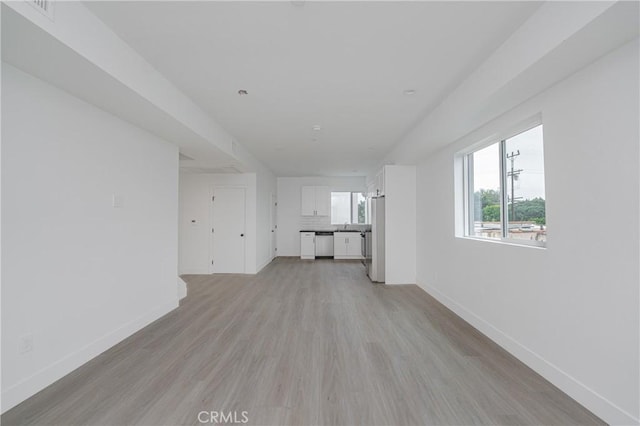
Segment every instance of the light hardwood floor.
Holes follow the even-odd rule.
[[[255,276],[231,275],[187,276],[189,294],[180,307],[3,415],[1,424],[94,425],[167,425],[198,424],[199,411],[236,412],[240,421],[245,410],[251,425],[464,425],[473,424],[540,425],[599,424],[603,422],[456,316],[415,285],[395,286],[373,285],[365,276],[363,268],[358,262],[279,258]]]

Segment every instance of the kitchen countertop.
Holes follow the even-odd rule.
[[[326,233],[345,232],[349,232],[360,233],[364,231],[362,230],[352,230],[346,229],[348,230],[301,230],[298,232],[317,232],[317,233],[321,232]]]

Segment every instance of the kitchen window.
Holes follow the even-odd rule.
[[[465,154],[463,158],[464,164],[465,236],[527,245],[544,246],[547,238],[544,167],[543,136],[543,128],[540,123],[512,136],[500,140],[482,148]]]
[[[368,223],[368,219],[365,194],[360,192],[331,192],[331,223],[335,225],[354,224],[364,224]]]

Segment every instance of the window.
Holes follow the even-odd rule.
[[[465,185],[466,236],[508,241],[543,246],[547,239],[544,172],[543,137],[542,124],[465,155]]]
[[[363,224],[368,223],[368,218],[366,206],[366,199],[364,193],[356,192],[331,192],[331,224]]]

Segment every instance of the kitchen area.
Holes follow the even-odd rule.
[[[297,223],[295,247],[291,238],[289,252],[297,251],[296,255],[305,260],[344,260],[360,261],[363,265],[363,272],[373,283],[400,284],[415,284],[415,167],[389,165],[383,167],[376,176],[362,184],[352,178],[284,178],[278,180],[279,204],[278,209],[279,241],[293,237],[293,226]],[[294,254],[279,252],[279,255],[290,256]],[[282,205],[283,199],[290,201]]]
[[[363,250],[365,244],[363,244],[365,232],[370,232],[370,230],[356,231],[345,229],[338,229],[334,230],[300,230],[301,246],[301,259],[320,259],[324,258],[333,259],[362,259],[366,256]]]

